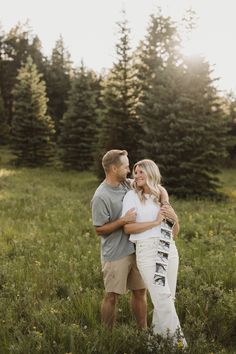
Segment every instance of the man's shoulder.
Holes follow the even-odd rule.
[[[93,196],[92,201],[96,199],[107,200],[113,197],[113,195],[114,191],[103,181],[97,188]],[[132,187],[131,186],[132,181],[131,179],[127,179],[121,183],[119,189],[116,189],[116,193],[117,195],[117,191],[123,194],[125,193],[125,194],[130,191]]]
[[[97,188],[95,192],[94,193],[92,200],[101,198],[102,199],[107,192],[106,187],[103,181]]]

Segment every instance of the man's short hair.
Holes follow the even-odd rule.
[[[111,165],[120,165],[121,163],[121,162],[120,158],[123,156],[127,156],[128,154],[126,150],[120,150],[112,149],[114,150],[110,150],[103,156],[102,161],[102,165],[104,169],[105,172],[108,172],[110,169]]]

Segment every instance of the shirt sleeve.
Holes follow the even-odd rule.
[[[128,192],[125,196],[123,200],[122,215],[123,216],[125,215],[128,210],[132,208],[136,208],[135,196],[134,195],[133,191],[129,191],[131,192]]]
[[[105,202],[104,201],[104,200],[99,197],[95,197],[92,201],[92,217],[93,225],[96,226],[101,226],[109,222],[110,222],[110,214]]]

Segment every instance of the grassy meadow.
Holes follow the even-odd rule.
[[[62,171],[59,167],[34,169],[16,168],[9,163],[10,155],[6,150],[0,149],[0,354],[34,354],[38,353],[109,354],[158,353],[162,354],[183,353],[182,348],[172,348],[170,342],[153,335],[151,331],[138,331],[129,308],[129,294],[121,297],[118,305],[116,329],[111,333],[100,327],[100,304],[103,294],[103,285],[100,267],[100,255],[99,238],[95,233],[91,222],[90,201],[98,182],[92,173],[80,173],[68,171]],[[180,262],[176,306],[189,347],[186,353],[203,354],[236,353],[236,181],[236,170],[230,169],[221,174],[222,190],[226,197],[220,201],[198,200],[172,200],[181,222],[181,230],[177,243],[180,256]],[[148,319],[151,323],[152,308],[149,301]]]

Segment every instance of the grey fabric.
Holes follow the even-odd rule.
[[[104,180],[97,189],[92,199],[92,218],[94,226],[101,226],[107,223],[115,221],[121,217],[122,207],[122,202],[125,195],[130,188],[129,183],[121,183],[118,187],[114,187],[108,184]],[[121,228],[108,235],[101,236],[101,255],[102,261],[111,261],[116,260],[129,255],[135,252],[133,243],[129,241],[129,236],[124,233],[123,228]]]

